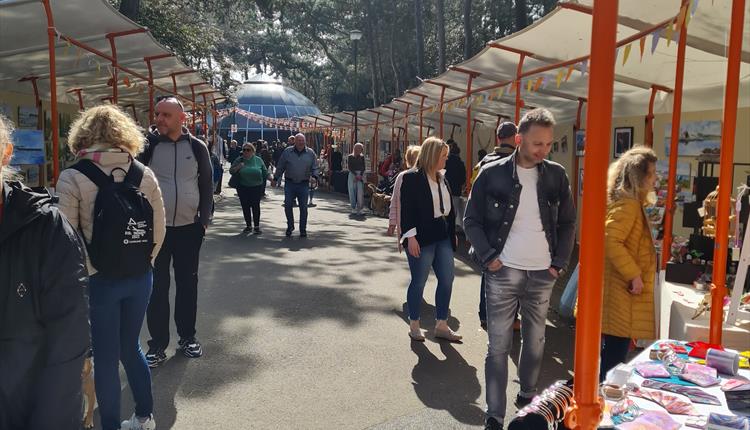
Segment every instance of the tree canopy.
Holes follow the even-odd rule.
[[[282,77],[286,84],[305,94],[324,111],[360,109],[376,106],[398,96],[424,78],[436,76],[443,70],[441,66],[455,64],[475,54],[488,42],[519,30],[550,11],[556,5],[554,0],[108,0],[136,22],[149,28],[157,39],[188,65],[200,71],[208,81],[228,95],[243,80],[259,72]],[[358,69],[355,74],[352,42],[348,34],[355,29],[362,31],[364,36],[358,43]]]

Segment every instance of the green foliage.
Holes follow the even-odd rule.
[[[324,111],[363,109],[388,101],[419,82],[416,49],[415,0],[141,0],[137,22],[151,29],[155,37],[188,65],[198,70],[217,87],[227,93],[250,75],[263,72],[283,77],[286,83],[304,93]],[[514,32],[514,7],[517,0],[473,0],[471,17],[472,39],[471,54],[476,54],[490,41]],[[463,1],[445,0],[444,20],[447,65],[464,61]],[[422,0],[422,22],[425,51],[423,79],[438,75],[437,21],[434,0]],[[554,8],[555,0],[526,0],[527,22],[532,22]],[[353,29],[364,31],[358,47],[358,67],[355,75],[352,44],[348,32]],[[108,0],[117,7],[121,0]],[[356,80],[359,92],[354,94]]]

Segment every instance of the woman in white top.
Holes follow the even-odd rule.
[[[454,272],[453,254],[456,248],[455,212],[451,202],[450,188],[442,172],[448,157],[448,145],[439,138],[430,137],[423,142],[416,168],[403,173],[400,193],[402,243],[408,249],[407,256],[411,275],[411,279],[407,294],[407,301],[410,323],[409,335],[414,342],[426,340],[420,328],[420,311],[424,287],[431,267],[438,281],[435,298],[436,318],[435,337],[458,343],[462,337],[450,329],[447,322]]]

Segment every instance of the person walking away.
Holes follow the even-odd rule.
[[[223,167],[221,162],[221,158],[216,153],[216,145],[214,141],[209,144],[209,154],[210,160],[212,167],[213,193],[217,195],[221,193],[221,187],[223,179]]]
[[[239,146],[237,141],[233,139],[234,140],[231,140],[229,145],[229,149],[227,153],[227,160],[230,164],[234,162],[237,158],[241,156],[241,149]]]
[[[261,158],[257,156],[255,147],[249,143],[243,144],[243,155],[234,162],[230,169],[230,173],[239,175],[239,184],[237,188],[237,192],[241,205],[246,226],[242,233],[248,233],[253,230],[255,234],[261,234],[260,223],[260,219],[261,211],[260,204],[263,194],[263,183],[268,179],[269,174],[265,164]]]
[[[260,150],[256,145],[256,152],[260,157],[263,161],[266,167],[267,171],[271,171],[272,165],[272,156],[268,148],[268,144],[264,141],[259,141]],[[264,178],[262,185],[262,196],[265,197],[266,195],[266,175]]]
[[[366,168],[365,158],[363,154],[364,149],[364,145],[358,142],[354,145],[352,154],[348,155],[347,160],[348,168],[349,172],[348,177],[348,188],[351,210],[351,214],[356,215],[362,215],[364,204],[364,175]]]
[[[389,226],[387,232],[388,236],[396,235],[399,239],[399,253],[401,249],[400,237],[401,235],[400,224],[400,203],[401,187],[403,180],[403,175],[410,170],[416,165],[420,150],[420,146],[415,145],[411,145],[407,147],[405,154],[405,162],[407,169],[398,174],[394,183],[389,210]]]
[[[462,219],[461,202],[461,197],[463,193],[466,182],[466,168],[464,163],[460,156],[460,149],[457,143],[450,138],[447,142],[450,148],[447,163],[446,161],[445,176],[450,186],[451,195],[453,207],[457,214],[457,227],[462,228],[461,223]]]
[[[82,396],[81,371],[90,345],[87,298],[87,277],[83,246],[74,228],[53,204],[53,198],[47,193],[37,193],[12,178],[13,173],[8,166],[13,154],[11,122],[0,114],[0,343],[2,343],[0,373],[0,429],[16,430],[75,429],[81,426]]]
[[[649,148],[638,146],[629,150],[609,167],[607,187],[607,213],[605,221],[605,257],[602,320],[602,347],[600,365],[600,380],[604,380],[607,372],[619,363],[625,361],[632,339],[655,339],[654,282],[656,270],[656,253],[649,224],[643,209],[647,204],[654,204],[656,200],[654,189],[656,178],[656,154]]]
[[[89,299],[92,342],[95,368],[95,386],[103,430],[134,429],[155,429],[151,387],[151,373],[140,345],[139,336],[151,294],[153,280],[152,265],[165,237],[165,216],[160,187],[153,172],[133,158],[144,146],[141,130],[130,117],[113,105],[102,105],[85,110],[73,124],[68,139],[68,146],[78,162],[61,173],[57,185],[60,210],[81,234],[88,249]],[[130,420],[120,422],[120,402],[121,390],[119,370],[120,361],[124,366],[136,409]]]
[[[470,254],[481,266],[485,274],[488,336],[488,351],[485,363],[487,409],[485,429],[502,429],[506,407],[506,394],[508,374],[508,358],[512,345],[512,326],[520,305],[522,344],[518,372],[521,389],[516,399],[517,406],[521,407],[529,403],[536,393],[540,367],[545,345],[545,324],[550,297],[554,283],[566,266],[574,245],[576,213],[566,172],[562,166],[546,159],[552,147],[555,119],[548,110],[540,108],[526,112],[519,125],[520,145],[512,155],[486,165],[481,169],[470,194],[464,222],[466,236],[471,245]]]
[[[306,146],[305,134],[299,133],[295,137],[295,144],[285,149],[281,156],[272,181],[272,186],[279,184],[283,174],[284,179],[285,205],[285,213],[287,221],[286,237],[290,237],[294,229],[293,206],[295,199],[299,207],[300,215],[299,227],[300,231],[300,237],[307,237],[308,202],[311,178],[317,181],[318,175],[317,157],[314,150]]]
[[[453,342],[461,342],[462,336],[452,331],[447,323],[454,273],[454,254],[457,244],[455,229],[455,212],[451,202],[449,185],[441,172],[445,167],[449,151],[448,145],[441,139],[429,136],[423,143],[420,151],[416,169],[408,171],[403,175],[400,193],[402,244],[406,248],[411,277],[407,293],[407,302],[410,324],[409,336],[414,341],[424,342],[425,337],[420,327],[421,305],[425,283],[432,267],[438,282],[435,299],[436,316],[435,337]]]
[[[517,133],[517,126],[512,122],[507,121],[500,124],[496,130],[496,145],[493,152],[480,159],[480,162],[474,167],[471,182],[473,184],[481,168],[485,165],[511,155],[515,150],[516,146],[515,142]],[[480,325],[485,331],[487,328],[487,319],[485,289],[486,289],[485,276],[483,271],[481,278],[480,291],[479,313]],[[514,330],[520,330],[520,322],[517,318],[514,322]]]
[[[213,207],[211,163],[206,145],[194,137],[181,125],[185,119],[184,108],[179,100],[173,97],[166,97],[156,104],[156,126],[151,127],[148,137],[148,144],[140,158],[156,175],[163,197],[166,219],[166,233],[163,245],[155,261],[153,290],[147,312],[147,323],[151,339],[146,357],[150,367],[156,367],[166,361],[166,349],[170,341],[169,328],[170,306],[169,302],[170,264],[174,267],[176,289],[174,317],[179,337],[178,352],[191,359],[202,356],[203,348],[196,338],[197,291],[200,251]]]

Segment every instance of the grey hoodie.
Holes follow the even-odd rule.
[[[142,155],[141,161],[148,165],[154,173],[161,189],[165,208],[166,222],[167,227],[175,227],[187,225],[199,222],[205,227],[209,224],[213,205],[213,187],[212,170],[208,150],[204,143],[190,134],[188,130],[183,127],[181,136],[175,141],[159,133],[153,126],[148,136],[149,146]]]

